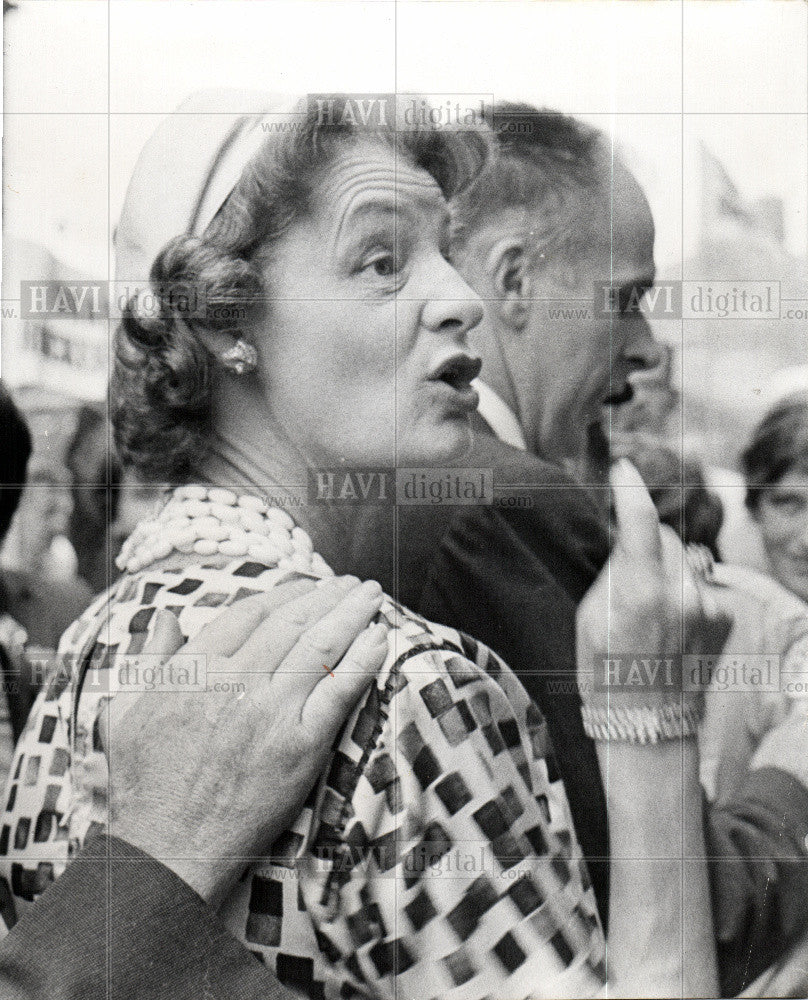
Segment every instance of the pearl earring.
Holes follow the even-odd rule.
[[[255,347],[240,337],[234,345],[219,355],[218,359],[224,367],[240,376],[253,372],[257,368],[258,356]]]

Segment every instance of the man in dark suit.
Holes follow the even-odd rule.
[[[658,365],[662,355],[639,304],[655,280],[653,219],[643,191],[600,132],[568,117],[522,105],[499,105],[493,118],[502,156],[457,205],[459,236],[456,258],[465,277],[487,303],[486,318],[469,336],[484,361],[480,413],[490,429],[467,464],[492,463],[502,503],[513,503],[521,490],[531,509],[500,505],[495,515],[505,526],[493,532],[494,512],[462,513],[445,537],[417,602],[424,614],[465,629],[491,645],[510,662],[547,717],[576,824],[604,913],[607,867],[592,860],[608,856],[601,781],[592,745],[579,729],[577,697],[556,680],[573,670],[574,609],[602,566],[608,550],[607,530],[599,513],[607,504],[591,505],[587,491],[527,454],[517,455],[491,443],[490,433],[574,473],[582,469],[588,424],[599,418],[603,404],[630,399],[629,372]],[[736,995],[799,936],[808,922],[808,862],[805,841],[807,792],[787,754],[767,753],[768,766],[752,772],[732,803],[706,813],[722,995]],[[546,571],[540,589],[530,587],[530,556]],[[466,585],[445,586],[465,573]],[[513,608],[522,610],[521,630]]]
[[[569,685],[575,669],[574,636],[575,609],[608,557],[609,539],[592,492],[574,478],[583,463],[588,427],[609,399],[622,399],[630,392],[628,373],[655,365],[662,355],[631,291],[641,294],[654,281],[653,222],[643,191],[628,170],[613,158],[604,135],[576,120],[556,113],[540,113],[527,105],[498,105],[493,111],[500,156],[455,205],[457,235],[454,256],[466,279],[487,305],[484,319],[468,338],[483,361],[477,442],[465,464],[495,468],[497,514],[461,514],[450,544],[418,596],[405,585],[402,596],[439,621],[451,621],[495,648],[510,662],[547,718],[558,760],[603,916],[607,911],[608,876],[605,807],[593,743],[583,735],[577,694]],[[497,564],[491,575],[509,582],[505,593],[496,584],[445,585],[460,570],[479,578],[468,559],[483,550]],[[615,287],[613,312],[592,299],[598,279]],[[398,550],[406,554],[414,532],[408,531]],[[488,601],[473,598],[480,586]]]

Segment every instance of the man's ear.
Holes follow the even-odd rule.
[[[524,240],[518,236],[512,235],[499,240],[491,249],[487,261],[487,270],[491,280],[494,300],[493,307],[504,322],[514,330],[522,330],[528,321],[530,309],[531,283]]]

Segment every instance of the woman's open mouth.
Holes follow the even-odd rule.
[[[467,354],[458,352],[445,359],[432,373],[428,378],[429,382],[435,386],[445,386],[447,390],[441,390],[441,394],[446,396],[447,401],[462,405],[464,409],[476,409],[479,401],[479,395],[471,384],[480,373],[482,366],[481,359]]]
[[[603,401],[603,405],[612,406],[618,406],[630,402],[634,396],[634,389],[630,382],[626,381],[623,387],[607,396]]]
[[[429,381],[438,381],[443,382],[459,392],[468,391],[471,383],[480,373],[482,366],[482,359],[462,353],[456,353],[442,362],[429,377]]]

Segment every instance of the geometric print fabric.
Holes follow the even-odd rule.
[[[544,720],[513,673],[488,648],[452,629],[431,624],[387,599],[377,619],[388,626],[389,653],[377,681],[343,728],[321,780],[293,825],[273,846],[269,856],[246,872],[220,913],[230,930],[285,983],[315,1000],[357,997],[423,1000],[597,995],[605,981],[603,936],[562,785],[547,772],[551,751]],[[7,924],[55,878],[90,833],[106,828],[107,761],[98,746],[97,720],[106,699],[103,671],[113,668],[115,654],[138,653],[146,643],[156,609],[172,609],[185,636],[193,636],[224,607],[289,578],[290,573],[245,559],[174,564],[170,560],[123,578],[108,595],[102,595],[66,633],[59,650],[73,669],[56,675],[40,695],[16,751],[0,827],[0,907]],[[94,665],[81,684],[80,663]]]

